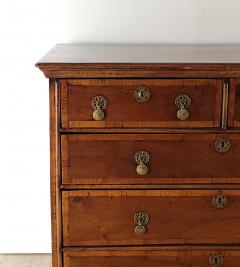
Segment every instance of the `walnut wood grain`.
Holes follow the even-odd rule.
[[[197,251],[202,251],[215,250],[215,252],[222,250],[232,250],[232,251],[234,255],[236,251],[240,250],[240,247],[237,245],[229,245],[225,244],[213,245],[190,245],[186,244],[187,245],[160,245],[154,246],[156,245],[140,246],[110,246],[104,247],[106,246],[90,247],[64,247],[62,248],[62,252],[90,252],[97,251],[95,252],[116,251],[167,251],[171,250],[176,251],[181,251],[185,250],[188,254],[188,250],[191,253],[197,253]],[[231,252],[228,253],[231,254]]]
[[[57,44],[54,48],[45,55],[36,65],[47,64],[58,64],[62,63],[71,64],[90,64],[113,63],[119,64],[124,63],[128,63],[132,64],[137,63],[193,63],[232,63],[239,64],[240,60],[240,45],[160,45],[104,45],[96,44],[98,45],[90,44],[86,45],[82,44]]]
[[[236,184],[231,184],[229,183],[225,184],[221,183],[209,184],[196,184],[190,183],[192,184],[188,184],[183,184],[141,184],[117,185],[111,184],[107,185],[95,184],[88,185],[80,184],[81,185],[75,184],[67,184],[61,185],[61,190],[79,190],[83,189],[87,190],[96,189],[101,189],[105,190],[110,189],[143,189],[148,190],[167,189],[169,190],[174,189],[172,190],[180,189],[184,190],[191,189],[195,189],[199,190],[208,189],[223,190],[221,189],[234,190],[239,190],[240,188],[240,184],[234,183]]]
[[[59,131],[60,125],[60,91],[55,80],[50,80],[49,83],[50,105],[50,171],[51,193],[51,211],[52,233],[52,267],[62,267],[62,255],[61,251],[62,245],[62,235],[61,212],[61,196],[60,187],[61,183],[60,150],[60,135]]]
[[[148,248],[128,248],[128,250],[123,250],[116,248],[113,250],[107,248],[99,250],[92,249],[88,250],[70,251],[64,253],[64,263],[66,267],[77,267],[81,266],[90,267],[97,267],[95,266],[104,267],[137,267],[141,266],[154,267],[188,267],[192,266],[197,267],[205,267],[209,266],[208,259],[210,255],[221,254],[224,258],[224,267],[239,267],[240,251],[236,247],[228,248],[217,247],[203,248],[184,248],[172,247],[170,248],[152,247],[150,251]]]
[[[122,79],[114,80],[98,80],[94,79],[90,80],[79,79],[77,80],[61,80],[62,128],[76,128],[81,127],[106,128],[113,127],[117,128],[132,127],[144,128],[149,127],[181,128],[186,127],[220,127],[223,86],[221,79],[217,80],[211,79],[177,79],[171,80],[167,79],[143,80],[126,80]],[[177,109],[175,103],[175,98],[182,94],[187,94],[193,102],[189,108],[190,118],[185,121],[180,121],[177,117]],[[92,117],[93,109],[91,105],[92,99],[99,95],[104,96],[107,100],[108,104],[105,113],[105,119],[102,121],[95,121]],[[135,89],[141,86],[149,88],[151,92],[151,96],[148,102],[140,103],[134,97]]]
[[[239,182],[240,173],[238,153],[240,152],[240,134],[100,134],[85,134],[83,135],[71,134],[62,136],[62,174],[63,184],[153,184],[200,183],[234,183]],[[150,153],[151,159],[148,165],[149,171],[147,175],[143,176],[139,176],[136,172],[136,164],[133,158],[135,153],[140,150],[145,150]],[[231,139],[231,149],[229,152],[222,154],[216,151],[214,145],[215,141],[222,136]]]
[[[144,78],[145,77],[173,78],[180,77],[194,78],[199,77],[205,78],[240,77],[240,45],[92,45],[70,44],[58,44],[42,59],[36,64],[44,73],[46,77],[63,78],[86,78],[127,77],[131,78],[136,77]]]
[[[230,83],[229,79],[223,79],[223,89],[222,106],[221,123],[221,129],[226,130],[228,125],[228,119],[229,101],[229,87]]]
[[[127,266],[199,267],[208,266],[208,256],[217,252],[224,257],[224,267],[238,267],[240,252],[239,208],[240,200],[240,172],[238,156],[240,151],[240,45],[97,45],[59,44],[35,65],[50,79],[50,164],[53,267],[121,267]],[[177,122],[174,101],[177,93],[187,93],[192,97],[191,116],[187,122]],[[109,104],[106,111],[106,120],[101,122],[91,121],[92,111],[90,101],[95,94],[103,94],[107,96]],[[151,155],[148,174],[144,178],[136,175],[133,153],[141,149],[147,149]],[[134,234],[133,214],[140,210],[149,212],[150,218],[146,234],[139,237]],[[150,87],[152,96],[149,102],[137,105],[133,97],[133,91],[137,85],[145,85]],[[216,153],[213,142],[220,137],[228,137],[231,141],[231,150],[225,154]],[[212,194],[226,194],[230,201],[225,209],[216,209],[211,206]]]
[[[240,230],[239,226],[240,220],[239,214],[240,200],[239,190],[105,190],[85,190],[80,191],[63,191],[63,240],[64,246],[82,246],[127,245],[174,244],[240,244]],[[133,217],[136,212],[145,212],[149,214],[150,220],[147,226],[147,232],[141,236],[136,235],[134,231],[135,225]],[[227,196],[229,200],[227,207],[222,209],[213,208],[211,201],[214,194],[223,194]]]
[[[82,134],[91,133],[107,133],[111,134],[118,133],[124,133],[128,134],[133,133],[143,134],[145,133],[158,134],[167,133],[171,134],[176,133],[194,133],[203,134],[210,133],[221,134],[223,133],[228,134],[235,133],[239,133],[239,129],[237,128],[228,127],[225,131],[225,129],[213,128],[190,128],[192,129],[186,128],[73,128],[69,129],[63,128],[60,129],[60,132],[64,134],[71,133],[78,133]]]
[[[231,127],[235,127],[239,128],[240,126],[240,79],[231,79],[230,86],[230,91],[229,104],[230,108],[229,109],[229,113],[228,117],[229,117],[228,121],[228,125]]]

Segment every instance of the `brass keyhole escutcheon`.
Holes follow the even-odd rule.
[[[146,102],[150,99],[151,95],[151,94],[150,90],[146,87],[139,87],[135,90],[134,95],[135,99],[139,102]]]
[[[183,121],[188,119],[190,117],[190,113],[188,109],[190,107],[191,103],[192,102],[190,97],[187,95],[182,94],[182,95],[177,96],[175,100],[175,104],[178,110],[177,113],[177,117],[178,119]]]
[[[143,176],[147,174],[148,173],[148,169],[147,164],[149,163],[150,159],[150,154],[146,151],[139,151],[135,153],[134,158],[136,164],[138,164],[136,168],[136,170],[137,174]]]
[[[106,109],[107,105],[107,101],[105,97],[101,96],[97,96],[93,98],[92,103],[92,108],[94,109],[93,114],[93,119],[97,121],[100,121],[104,119],[105,115],[104,110]]]
[[[137,224],[135,228],[135,234],[139,235],[143,235],[146,231],[146,227],[149,221],[150,217],[147,213],[143,212],[138,212],[134,214],[134,220],[135,224]]]
[[[220,138],[216,140],[215,143],[215,147],[216,151],[220,153],[224,153],[228,152],[231,148],[231,143],[229,139],[227,138]]]
[[[212,267],[222,267],[224,262],[224,260],[222,256],[220,255],[211,255],[209,258],[209,265]]]
[[[219,194],[212,197],[212,204],[214,208],[216,208],[221,209],[226,207],[228,203],[228,199],[227,196]]]

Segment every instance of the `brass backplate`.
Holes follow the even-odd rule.
[[[216,140],[215,143],[215,148],[217,152],[221,153],[225,153],[229,151],[231,147],[231,143],[229,139],[227,138],[220,138]]]
[[[178,96],[177,96],[175,100],[175,104],[178,109],[184,108],[186,109],[190,106],[192,101],[191,102],[191,98],[188,95],[182,94]]]
[[[103,120],[105,116],[104,110],[106,109],[107,105],[107,101],[105,97],[101,96],[95,96],[92,100],[92,108],[94,109],[93,114],[93,116],[92,114],[94,120],[99,121]]]
[[[212,267],[222,267],[224,262],[224,260],[222,256],[220,255],[211,255],[209,258],[209,265]]]
[[[148,164],[150,160],[150,154],[146,151],[141,151],[143,150],[136,152],[134,156],[134,159],[137,164]]]
[[[213,207],[220,209],[224,208],[226,207],[228,203],[228,199],[227,196],[219,194],[212,197],[212,203]]]
[[[150,99],[151,95],[151,94],[150,90],[146,87],[142,86],[143,87],[139,87],[135,90],[134,95],[135,99],[139,102],[146,102]]]
[[[146,225],[148,224],[150,216],[149,218],[149,215],[145,212],[138,212],[134,214],[134,220],[136,224],[145,226]]]
[[[92,108],[95,110],[99,109],[101,110],[105,110],[107,106],[107,101],[105,97],[101,96],[95,96],[92,100]]]
[[[149,218],[149,215],[145,212],[138,212],[134,214],[134,220],[135,224],[137,224],[135,228],[135,234],[138,235],[143,235],[146,231],[146,225],[148,224],[150,216]]]
[[[190,113],[187,109],[190,107],[191,103],[192,102],[190,97],[188,95],[182,94],[178,96],[177,96],[175,100],[175,104],[178,110],[177,113],[177,118],[182,121],[189,119]]]

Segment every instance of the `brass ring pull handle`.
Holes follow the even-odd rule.
[[[146,227],[149,221],[150,217],[147,213],[143,212],[137,212],[139,213],[135,213],[134,217],[134,221],[136,225],[135,230],[135,234],[138,235],[143,235],[146,231]]]
[[[224,263],[224,259],[222,255],[217,255],[218,254],[214,255],[211,255],[209,258],[209,265],[212,267],[222,267]]]
[[[178,110],[177,113],[177,117],[178,119],[184,121],[182,120],[187,120],[189,118],[190,114],[188,110],[189,106],[190,108],[191,102],[192,102],[190,97],[186,95],[182,94],[182,95],[177,96],[175,100],[175,104]]]
[[[93,114],[93,119],[97,121],[100,121],[104,119],[105,115],[104,110],[106,109],[107,105],[107,101],[105,97],[101,96],[95,96],[92,101],[92,108],[94,109]]]
[[[135,90],[134,95],[135,99],[139,102],[146,102],[150,99],[151,95],[151,94],[150,90],[146,87],[139,87]]]
[[[227,138],[220,138],[216,140],[215,143],[215,147],[216,151],[220,153],[224,153],[228,152],[231,148],[231,143],[229,139]]]
[[[226,207],[228,203],[228,199],[227,196],[219,194],[212,197],[212,204],[214,208],[216,208],[221,209]]]
[[[138,164],[136,168],[136,170],[137,174],[143,176],[147,174],[148,173],[148,169],[147,164],[149,163],[150,159],[150,154],[146,151],[139,151],[135,153],[134,158],[136,164]]]

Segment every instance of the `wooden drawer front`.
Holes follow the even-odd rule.
[[[63,242],[64,246],[89,246],[112,245],[176,244],[240,244],[240,195],[240,190],[225,190],[221,191],[211,190],[117,190],[99,190],[83,191],[67,191],[63,192]],[[134,215],[140,212],[147,213],[149,217],[149,221],[146,226],[146,232],[142,235],[137,235],[134,231],[137,224],[134,220]],[[212,197],[219,194],[223,194],[229,199],[226,208],[215,208],[212,204]]]
[[[240,172],[239,158],[240,148],[240,135],[236,134],[158,134],[116,134],[112,135],[108,134],[86,134],[82,135],[72,134],[62,136],[62,180],[63,184],[143,184],[166,183],[205,183],[222,182],[226,183],[235,182],[239,182]],[[148,173],[142,176],[136,173],[137,164],[134,160],[135,153],[142,150],[147,151],[150,155],[150,160],[148,164]],[[215,148],[215,142],[220,138],[229,138],[231,145],[231,150],[225,153],[218,153]]]
[[[230,82],[230,93],[229,106],[229,110],[228,123],[230,127],[240,127],[240,79],[232,79]]]
[[[138,267],[142,266],[151,267],[205,267],[210,266],[209,261],[209,257],[213,255],[222,255],[224,267],[239,267],[240,255],[240,251],[235,248],[230,249],[218,248],[202,249],[200,248],[196,249],[192,248],[188,249],[169,248],[169,249],[147,248],[128,248],[128,250],[123,248],[120,250],[116,249],[109,250],[96,250],[74,251],[69,251],[64,253],[64,267],[78,267],[82,266],[89,267],[130,267]]]
[[[222,80],[206,79],[194,79],[150,80],[61,80],[61,86],[62,128],[95,127],[171,127],[175,128],[184,127],[219,127],[220,123],[222,99]],[[181,121],[177,118],[177,108],[175,104],[175,98],[182,94],[188,95],[192,102],[189,108],[190,116],[187,120]],[[101,121],[95,121],[92,116],[93,110],[91,103],[94,96],[102,96],[106,98],[107,102],[107,106],[105,112],[105,118]],[[134,96],[134,91],[140,86],[149,88],[151,92],[151,97],[147,102],[141,103],[136,100]]]

